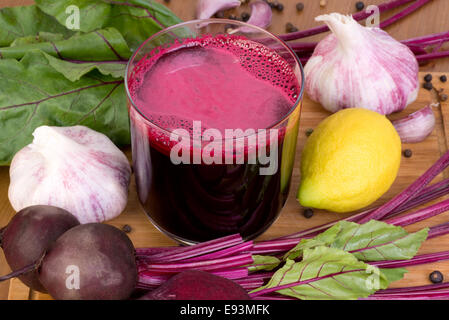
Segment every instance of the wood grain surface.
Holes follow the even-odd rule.
[[[299,168],[300,154],[306,138],[305,131],[315,126],[328,115],[320,106],[305,97],[302,114],[296,162],[294,169],[291,194],[278,220],[260,239],[267,239],[289,234],[342,217],[333,213],[317,212],[312,219],[305,219],[302,215],[302,209],[294,197],[300,181]],[[403,159],[398,177],[391,189],[378,203],[383,202],[395,195],[415,180],[449,148],[449,103],[434,109],[438,124],[433,134],[424,142],[414,145],[404,145],[404,149],[409,148],[413,150],[413,158]],[[387,29],[392,35],[399,39],[404,39],[427,34],[449,30],[449,0],[434,0],[417,12]],[[300,30],[317,25],[313,19],[316,15],[336,11],[344,13],[354,12],[354,0],[328,0],[328,6],[321,8],[318,0],[302,0],[306,8],[302,13],[297,13],[295,9],[296,0],[281,0],[286,8],[282,14],[276,13],[270,31],[284,34],[286,22],[293,22]],[[128,223],[132,228],[131,237],[136,247],[175,245],[173,241],[155,229],[147,219],[137,200],[134,183],[131,184],[129,202],[125,212],[111,223],[119,228]],[[408,268],[409,272],[403,280],[394,284],[395,287],[407,285],[420,285],[428,283],[428,274],[435,269],[441,270],[449,278],[449,262]],[[29,291],[18,279],[8,282],[0,283],[0,299],[49,299],[49,296]],[[7,194],[9,182],[8,167],[0,167],[0,226],[6,225],[14,213],[9,203]],[[168,6],[183,20],[194,19],[196,0],[171,0]],[[422,89],[416,102],[396,117],[404,116],[436,100],[433,93]],[[419,253],[426,253],[449,249],[449,236],[428,240]],[[443,59],[421,68],[421,79],[427,71],[434,71],[434,79],[445,71],[449,71],[449,59]],[[426,226],[430,226],[449,221],[449,212],[426,221],[412,226],[407,230],[413,231]],[[0,0],[0,6],[20,5],[33,3],[27,0]],[[0,253],[0,275],[10,272],[2,253]],[[377,4],[384,1],[370,0],[369,4]],[[249,11],[248,7],[242,7],[237,12]],[[435,87],[444,87],[436,79]],[[449,93],[449,84],[445,84],[445,90]],[[445,172],[444,176],[448,176],[449,172]],[[436,180],[441,179],[441,174]],[[125,150],[129,156],[129,150]]]

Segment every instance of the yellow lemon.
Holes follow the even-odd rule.
[[[371,204],[382,196],[390,188],[396,177],[399,169],[401,158],[401,141],[397,132],[389,120],[384,116],[369,110],[358,108],[341,110],[320,123],[308,140],[302,153],[301,172],[301,182],[298,193],[298,199],[303,206],[313,208],[323,209],[336,212],[349,212],[363,208]]]

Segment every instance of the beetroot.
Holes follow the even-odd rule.
[[[188,270],[180,273],[172,277],[161,286],[140,298],[140,300],[250,300],[249,296],[245,290],[239,285],[231,280],[202,271],[192,270]]]
[[[38,205],[23,209],[16,214],[5,228],[0,232],[1,244],[7,261],[10,267],[13,271],[17,271],[34,263],[41,258],[49,246],[66,231],[80,224],[77,218],[67,211],[62,209],[50,206]],[[28,286],[34,290],[47,292],[38,279],[36,269],[29,272],[20,276],[19,279]]]
[[[40,266],[39,279],[53,298],[64,300],[119,300],[129,298],[137,283],[137,268],[135,260],[135,251],[132,243],[128,236],[120,230],[112,226],[98,223],[79,225],[67,231],[50,247]]]

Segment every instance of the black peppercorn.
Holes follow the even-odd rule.
[[[405,158],[411,158],[413,154],[412,150],[408,149],[404,150],[403,154]]]
[[[431,74],[426,74],[424,78],[425,82],[430,82],[434,79],[433,78]]]
[[[440,77],[440,81],[444,83],[447,82],[447,76],[445,75],[443,75]]]
[[[425,84],[424,82],[423,88],[430,91],[433,89],[433,86],[431,82],[426,82]]]
[[[243,12],[241,15],[242,22],[243,21],[245,22],[249,20],[250,16],[250,14],[246,12]]]
[[[304,4],[301,2],[300,2],[296,4],[296,7],[297,11],[303,11],[304,9]]]
[[[275,10],[282,12],[284,9],[284,5],[281,3],[277,3],[275,8],[277,9]]]
[[[439,95],[440,101],[445,102],[448,100],[448,95],[446,94],[441,94]]]
[[[439,271],[433,271],[429,276],[430,281],[435,284],[443,282],[444,278],[442,273]]]
[[[298,31],[298,30],[292,23],[288,22],[286,25],[286,31],[289,32],[289,33]]]
[[[122,227],[122,231],[126,233],[130,233],[132,230],[131,226],[127,225],[125,225]]]
[[[358,11],[362,11],[365,7],[365,4],[361,1],[360,1],[356,3],[356,8]]]
[[[310,128],[306,130],[306,136],[308,137],[312,134],[314,130]]]
[[[310,219],[312,216],[313,218],[314,212],[313,210],[308,208],[307,210],[306,208],[303,212],[304,217],[308,219]]]

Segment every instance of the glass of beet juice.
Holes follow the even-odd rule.
[[[239,21],[218,19],[185,22],[166,29],[154,35],[141,45],[128,63],[126,83],[131,124],[133,165],[139,199],[150,220],[161,231],[181,243],[190,244],[238,233],[245,239],[253,239],[262,233],[275,221],[287,199],[295,156],[303,88],[303,69],[297,56],[285,43],[267,31]]]

